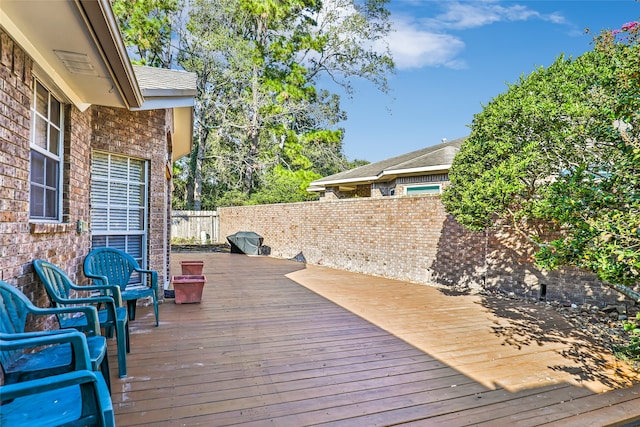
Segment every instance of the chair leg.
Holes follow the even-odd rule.
[[[111,392],[110,371],[108,360],[108,354],[105,354],[104,360],[102,362],[100,366],[100,369],[103,376],[106,384],[110,394]]]
[[[156,327],[159,326],[159,316],[158,303],[157,299],[154,294],[153,301],[153,305],[156,323]]]
[[[126,377],[127,373],[126,360],[126,355],[128,351],[128,322],[117,322],[117,333],[118,359],[119,377],[121,378]]]
[[[104,336],[107,338],[112,338],[114,334],[114,327],[110,325],[108,325],[104,327]]]
[[[126,344],[126,352],[129,353],[130,353],[130,334],[128,321],[125,326]]]
[[[135,320],[137,302],[136,298],[132,300],[127,300],[127,305],[129,320]]]

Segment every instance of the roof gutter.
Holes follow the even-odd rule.
[[[85,20],[95,42],[109,71],[118,91],[128,108],[138,108],[142,106],[144,99],[138,84],[123,40],[119,30],[118,24],[110,4],[109,0],[75,0],[77,7]]]
[[[370,176],[368,177],[363,177],[347,179],[342,179],[327,181],[321,181],[323,182],[315,181],[310,183],[311,186],[323,186],[337,184],[355,183],[359,182],[366,183],[377,180],[380,176]]]
[[[446,165],[439,165],[435,166],[421,167],[405,169],[394,169],[384,170],[380,175],[380,177],[388,175],[393,175],[414,173],[427,172],[431,172],[441,170],[449,170],[451,167],[451,163]]]

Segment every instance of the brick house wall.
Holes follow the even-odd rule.
[[[443,174],[435,174],[411,176],[400,176],[395,179],[384,182],[376,182],[369,184],[363,184],[357,185],[356,189],[352,191],[340,191],[338,186],[327,186],[325,190],[320,193],[320,200],[329,200],[364,197],[375,197],[400,196],[405,195],[405,189],[408,187],[423,184],[438,184],[443,187],[449,184],[448,172]]]
[[[172,126],[170,115],[163,110],[131,112],[127,110],[94,106],[82,112],[72,105],[65,105],[64,109],[63,192],[62,223],[29,223],[29,202],[30,138],[32,90],[32,60],[0,28],[0,219],[0,279],[16,286],[37,306],[49,307],[49,300],[41,284],[36,280],[32,265],[32,259],[43,258],[59,266],[78,284],[87,284],[82,272],[82,261],[90,249],[91,236],[89,231],[76,232],[76,221],[90,222],[90,165],[92,149],[100,149],[150,160],[149,253],[150,268],[159,270],[160,281],[166,280],[166,255],[168,244],[168,195],[169,187],[165,173],[167,154],[167,134]],[[51,319],[32,325],[33,330],[49,327],[54,320]]]
[[[167,272],[165,267],[167,248],[170,237],[168,233],[170,229],[169,219],[166,212],[170,211],[168,194],[170,190],[165,173],[166,165],[170,155],[167,151],[167,135],[172,130],[171,114],[167,114],[166,110],[130,111],[117,108],[101,107],[93,107],[93,139],[91,145],[92,149],[111,152],[149,161],[149,213],[148,234],[149,238],[147,242],[149,268],[158,271],[159,287],[167,280]]]
[[[400,196],[405,195],[406,189],[408,187],[424,184],[439,184],[443,188],[449,184],[449,180],[448,173],[442,174],[435,174],[415,176],[401,176],[397,178],[395,187],[394,188],[394,194]]]
[[[253,231],[263,236],[272,256],[284,258],[304,257],[306,262],[351,271],[420,283],[441,285],[447,287],[460,286],[493,288],[532,298],[539,298],[541,284],[546,285],[546,299],[580,304],[585,303],[600,305],[620,299],[619,293],[602,286],[593,274],[573,269],[544,273],[535,268],[532,262],[533,248],[524,240],[502,229],[479,232],[468,231],[447,214],[439,196],[415,196],[330,200],[314,202],[219,208],[220,235],[224,237],[239,231]]]
[[[66,175],[62,187],[65,196],[62,207],[64,223],[54,224],[29,223],[29,185],[31,105],[32,99],[32,61],[4,32],[0,31],[0,97],[1,101],[0,118],[0,209],[2,220],[0,227],[0,279],[16,285],[38,306],[49,306],[49,301],[42,287],[35,280],[31,262],[34,258],[44,258],[61,266],[74,279],[78,279],[78,267],[89,248],[89,235],[75,233],[75,221],[86,218],[88,211],[88,182],[80,185],[87,167],[91,116],[68,106],[65,110],[64,170]],[[45,327],[43,319],[37,319],[41,322],[32,327],[39,328]]]

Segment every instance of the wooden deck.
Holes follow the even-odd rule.
[[[172,254],[173,271],[180,273],[179,260],[204,259],[207,279],[202,303],[177,305],[170,299],[160,306],[160,327],[154,327],[152,309],[139,307],[137,319],[131,323],[131,352],[128,358],[128,378],[118,379],[116,351],[110,350],[114,409],[118,426],[146,425],[151,426],[391,426],[536,425],[587,426],[622,425],[640,417],[640,388],[624,364],[616,363],[604,350],[595,348],[553,312],[533,305],[522,308],[508,301],[492,301],[470,296],[448,296],[431,287],[366,276],[265,257],[210,253]]]

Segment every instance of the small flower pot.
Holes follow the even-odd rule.
[[[203,275],[203,261],[181,261],[182,275]]]
[[[203,275],[181,275],[181,276],[172,276],[172,282],[175,293],[175,304],[196,303],[200,303],[202,298],[203,288],[207,278]]]

